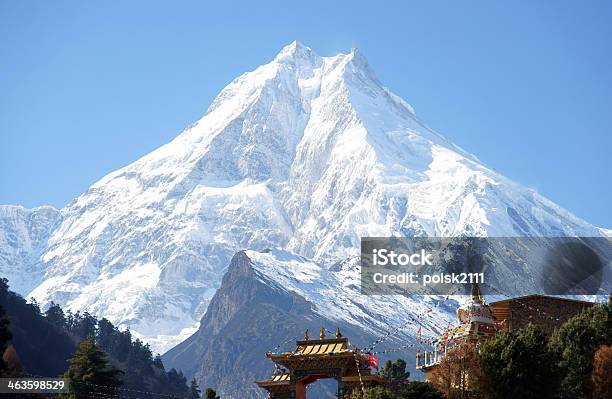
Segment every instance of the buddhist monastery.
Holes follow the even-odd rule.
[[[269,379],[255,382],[258,386],[267,390],[271,399],[305,399],[307,395],[306,390],[308,385],[320,379],[331,378],[337,380],[337,398],[347,398],[352,390],[379,385],[382,383],[382,377],[372,374],[369,365],[370,355],[362,353],[350,348],[348,339],[343,336],[337,328],[334,338],[326,338],[325,329],[321,328],[318,339],[310,339],[307,329],[303,340],[296,341],[296,348],[293,352],[279,353],[267,353],[266,357],[277,365],[277,370]]]
[[[445,333],[443,338],[435,342],[431,351],[417,352],[416,357],[416,369],[425,372],[426,380],[448,352],[466,343],[474,343],[477,347],[479,342],[493,337],[498,330],[503,329],[515,331],[531,323],[541,329],[548,336],[570,318],[593,305],[593,303],[584,301],[539,295],[533,295],[508,299],[487,304],[481,294],[477,284],[473,284],[470,297],[466,303],[457,310],[457,325],[449,331]]]
[[[489,306],[486,304],[477,284],[473,284],[470,297],[466,303],[457,310],[457,315],[458,325],[446,333],[443,339],[434,343],[433,351],[417,352],[416,357],[416,369],[424,372],[427,380],[430,373],[443,359],[446,352],[466,343],[477,343],[482,340],[487,339],[494,336],[497,330],[492,312]]]

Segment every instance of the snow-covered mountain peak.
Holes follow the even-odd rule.
[[[332,265],[358,254],[360,236],[551,235],[602,235],[600,231],[534,192],[499,175],[418,121],[411,106],[384,86],[358,50],[324,58],[297,42],[284,47],[272,61],[236,78],[219,93],[204,116],[169,143],[129,165],[105,176],[61,211],[62,216],[41,250],[41,283],[30,293],[43,304],[54,301],[73,310],[86,310],[120,324],[163,349],[199,321],[231,258],[237,251],[278,247],[303,257],[321,269],[321,275],[355,272],[351,264]]]
[[[322,58],[309,47],[297,41],[292,42],[281,49],[274,59],[275,62],[282,63],[292,63],[305,65],[310,65],[312,67],[318,66],[322,62]]]

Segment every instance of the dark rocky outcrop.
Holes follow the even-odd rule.
[[[301,339],[303,331],[307,328],[316,333],[322,325],[330,329],[337,327],[336,323],[318,315],[312,309],[312,304],[295,294],[284,290],[274,282],[267,280],[254,269],[248,256],[243,252],[239,252],[233,258],[218,290],[213,298],[197,332],[185,341],[166,353],[163,358],[165,364],[182,370],[189,379],[194,375],[202,387],[213,387],[225,398],[252,398],[265,397],[265,392],[253,384],[254,380],[267,378],[273,370],[272,363],[265,358],[265,352],[275,350],[278,344],[283,343],[281,350],[292,350],[296,339]],[[363,345],[372,341],[373,337],[365,335],[352,326],[340,325],[341,330],[355,343]],[[335,397],[333,393],[334,384],[316,384],[317,398]]]

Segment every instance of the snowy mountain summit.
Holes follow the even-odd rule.
[[[44,305],[53,301],[69,308],[103,316],[153,343],[156,350],[164,350],[192,331],[204,313],[233,255],[238,251],[279,247],[325,266],[358,254],[360,236],[562,236],[601,236],[600,231],[540,195],[501,176],[420,122],[411,106],[384,86],[358,50],[325,58],[295,41],[282,49],[272,61],[235,79],[220,92],[203,117],[167,144],[122,169],[110,173],[61,210],[61,217],[36,261],[42,261],[40,284],[28,293]],[[33,269],[28,263],[5,277],[22,281],[21,274]],[[9,236],[11,232],[5,229],[0,237]]]

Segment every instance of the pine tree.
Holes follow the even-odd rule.
[[[397,394],[407,382],[410,372],[406,372],[406,362],[402,359],[398,359],[394,362],[388,360],[385,365],[380,371],[380,375],[385,379],[385,384],[388,390],[396,397]]]
[[[35,298],[33,297],[31,297],[29,303],[29,304],[34,311],[38,314],[40,314],[41,313],[41,309],[39,304]]]
[[[189,388],[186,377],[183,375],[182,371],[172,368],[169,372],[166,373],[167,378],[166,387],[167,390],[175,395],[182,397],[189,397]]]
[[[593,360],[596,350],[602,345],[612,345],[612,309],[609,303],[596,305],[567,321],[551,336],[550,348],[555,357],[556,363],[562,373],[561,388],[560,393],[562,398],[583,399],[590,399],[592,395],[592,383],[591,376],[593,369]]]
[[[123,362],[127,360],[130,351],[132,346],[132,338],[130,330],[126,329],[125,331],[120,332],[118,337],[116,339],[116,355],[118,360]]]
[[[153,365],[158,368],[162,370],[165,370],[161,355],[157,354],[154,359],[153,361]]]
[[[64,376],[69,381],[71,393],[68,397],[78,399],[87,398],[93,395],[117,395],[117,389],[121,384],[120,376],[124,374],[122,371],[109,366],[106,354],[97,347],[92,336],[80,343],[73,358],[70,361],[69,367]]]
[[[61,307],[52,301],[50,306],[45,313],[47,320],[58,327],[63,329],[67,327],[67,322],[66,317]]]
[[[4,375],[7,369],[7,366],[3,360],[2,356],[7,348],[12,337],[9,327],[10,322],[6,316],[4,308],[0,305],[0,375]]]
[[[203,398],[208,399],[220,399],[215,390],[211,388],[207,388],[205,392],[205,394]]]
[[[190,386],[190,399],[199,399],[201,394],[201,392],[198,384],[195,378],[194,377],[191,381]]]
[[[110,355],[112,357],[117,357],[117,346],[116,341],[119,334],[118,329],[110,321],[103,317],[97,324],[96,341],[100,348]]]
[[[78,312],[75,316],[75,323],[72,331],[79,339],[84,340],[90,337],[95,337],[96,333],[97,319],[87,312],[84,312],[81,316]]]
[[[0,293],[4,294],[4,295],[8,293],[9,292],[9,288],[8,279],[4,278],[0,278]]]
[[[481,345],[480,356],[482,367],[488,378],[491,397],[495,399],[515,398],[530,399],[540,399],[553,398],[558,390],[558,380],[552,355],[548,352],[546,339],[542,331],[530,324],[516,333],[505,331],[500,332],[493,338]]]

